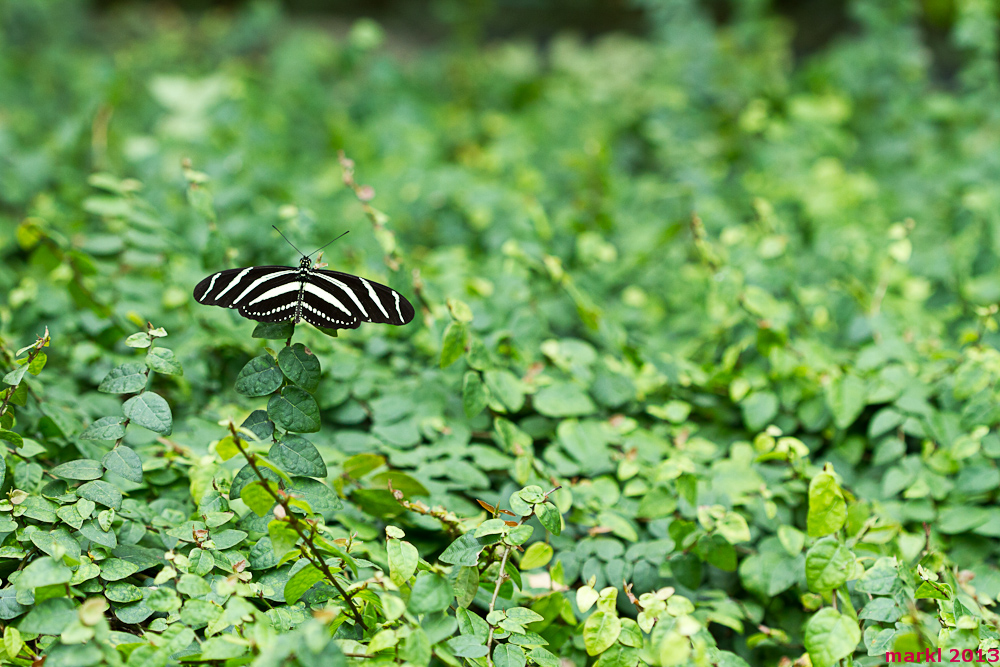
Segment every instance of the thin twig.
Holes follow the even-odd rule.
[[[341,149],[338,153],[338,161],[342,170],[342,178],[345,185],[352,190],[370,221],[377,236],[382,235],[390,238],[391,248],[384,256],[384,261],[388,267],[394,271],[399,271],[406,262],[399,252],[395,240],[395,233],[384,224],[389,220],[386,214],[376,209],[369,203],[375,197],[375,191],[371,186],[358,184],[354,177],[355,164]],[[419,269],[413,268],[412,275],[414,292],[426,318],[432,314],[431,306],[424,293],[424,285],[420,275]]]
[[[405,500],[403,492],[392,488],[391,479],[388,482],[388,489],[396,501],[405,509],[427,516],[434,518],[441,522],[452,536],[458,537],[462,532],[460,521],[456,515],[448,511],[442,507],[438,508],[431,508],[419,501],[413,502]]]
[[[488,614],[494,611],[498,595],[503,583],[509,576],[506,572],[506,565],[510,554],[514,547],[510,545],[506,545],[500,563],[500,571],[488,610]],[[494,625],[490,622],[487,646],[487,656],[489,667],[494,667],[492,656],[492,650],[495,629]],[[521,525],[536,514],[533,509],[531,513],[520,518],[516,525]],[[542,503],[546,501],[550,495],[561,488],[561,486],[557,486],[544,494]]]
[[[50,342],[50,334],[46,326],[44,335],[37,340],[29,354],[25,365],[30,367],[30,365],[45,346],[46,347]],[[9,387],[6,395],[0,407],[0,416],[5,415],[10,400],[17,389],[23,381],[23,375],[22,380],[15,384]]]
[[[283,497],[271,488],[269,481],[262,473],[256,463],[252,454],[243,447],[243,442],[237,431],[235,423],[230,421],[229,427],[234,444],[247,461],[267,492],[284,511],[286,520],[291,528],[299,535],[307,549],[300,547],[300,552],[311,564],[322,572],[324,576],[339,592],[349,607],[351,614],[362,629],[367,630],[361,614],[354,604],[354,600],[337,580],[317,548],[313,539],[314,527],[311,522],[304,522],[296,517],[289,506],[287,497]],[[308,531],[302,528],[302,523],[307,523],[311,527]]]

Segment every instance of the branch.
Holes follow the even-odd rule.
[[[289,525],[299,536],[303,541],[303,547],[300,547],[300,552],[311,564],[322,572],[324,576],[338,591],[346,602],[351,614],[362,629],[367,630],[361,614],[357,608],[352,598],[337,580],[315,545],[313,538],[314,531],[312,522],[299,520],[292,512],[286,496],[272,489],[268,479],[261,472],[255,461],[254,456],[243,447],[243,442],[238,433],[234,422],[230,421],[229,428],[234,444],[246,460],[266,491],[284,511],[285,519]],[[310,526],[308,530],[303,527],[303,522]]]
[[[394,232],[384,224],[390,220],[386,214],[371,206],[369,202],[375,197],[375,191],[370,185],[359,185],[354,178],[355,163],[341,149],[338,153],[338,161],[342,169],[342,178],[345,185],[352,190],[360,203],[364,212],[371,222],[377,239],[385,250],[386,246],[379,237],[385,237],[389,247],[384,256],[384,260],[387,266],[394,271],[399,271],[405,262],[398,250]],[[414,292],[426,318],[432,311],[423,291],[424,286],[420,274],[419,269],[413,268],[412,275]]]
[[[505,569],[510,554],[514,547],[510,545],[505,545],[500,565],[500,571],[488,610],[488,614],[494,611],[497,598],[502,584],[508,577]],[[487,645],[487,656],[489,667],[494,667],[492,656],[492,650],[495,626],[490,622],[490,626]],[[535,515],[533,510],[531,513],[520,518],[516,525],[520,525]],[[561,488],[561,486],[557,486],[544,494],[543,503],[553,493]]]
[[[434,518],[444,524],[448,532],[454,537],[460,536],[462,532],[460,521],[458,517],[444,508],[430,508],[421,501],[412,502],[405,500],[402,491],[393,489],[390,478],[388,482],[388,489],[396,501],[405,509],[427,516]]]
[[[48,346],[50,342],[50,334],[46,326],[44,335],[33,344],[25,365],[29,366],[38,355],[44,347]],[[21,381],[9,387],[6,395],[0,407],[0,417],[5,414],[11,398],[23,380],[23,377]]]

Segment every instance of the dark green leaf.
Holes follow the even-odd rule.
[[[244,396],[255,397],[268,395],[274,392],[282,385],[284,378],[275,359],[266,353],[250,360],[242,369],[236,379],[235,390]]]
[[[130,448],[124,445],[120,445],[107,453],[102,460],[102,464],[106,469],[134,482],[139,483],[143,482],[142,465],[141,458]]]
[[[290,475],[296,475],[310,477],[326,477],[327,469],[320,453],[312,443],[302,437],[288,434],[283,437],[273,445],[268,453],[269,459]]]
[[[100,384],[98,390],[105,393],[124,394],[141,392],[145,388],[147,381],[147,369],[141,364],[134,362],[126,362],[110,371]]]
[[[82,480],[95,480],[101,478],[104,472],[104,467],[100,462],[89,459],[78,459],[57,466],[51,470],[52,474],[63,479]]]
[[[183,375],[183,369],[180,363],[176,359],[173,351],[166,348],[152,348],[147,353],[145,362],[147,367],[158,373],[166,375]]]
[[[81,439],[96,440],[116,440],[124,436],[126,430],[124,417],[102,417],[89,425],[79,436]]]
[[[314,584],[322,580],[324,576],[322,572],[312,564],[308,564],[293,575],[286,583],[284,587],[284,596],[287,604],[293,604],[299,600]]]
[[[284,322],[270,323],[262,322],[257,324],[252,334],[253,338],[273,340],[284,340],[292,337],[294,330],[294,324],[289,320]]]
[[[413,586],[408,606],[409,610],[415,614],[431,613],[441,611],[449,607],[453,597],[453,592],[446,578],[439,574],[427,572],[422,572],[417,578]]]
[[[162,435],[171,435],[173,420],[170,408],[165,399],[153,392],[145,392],[137,396],[130,398],[123,406],[123,413],[130,419],[131,423],[141,426]]]
[[[558,383],[543,388],[534,396],[533,403],[538,412],[544,415],[552,417],[568,417],[588,415],[596,411],[596,407],[584,390],[577,385],[565,383]]]
[[[321,370],[319,360],[301,342],[282,348],[278,355],[278,365],[285,377],[295,384],[309,392],[315,391],[319,384]]]
[[[272,396],[268,402],[267,411],[269,418],[278,426],[288,431],[299,433],[317,432],[320,426],[319,408],[314,398],[302,389],[295,386],[286,386],[279,395]]]

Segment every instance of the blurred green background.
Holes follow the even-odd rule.
[[[1000,596],[996,381],[1000,373],[995,305],[1000,298],[1000,58],[997,4],[988,0],[853,0],[847,3],[663,0],[564,2],[380,2],[362,10],[350,3],[140,3],[1,0],[0,5],[0,335],[10,351],[27,344],[47,326],[53,334],[45,399],[81,425],[117,407],[93,388],[129,351],[120,340],[148,322],[165,327],[186,374],[158,388],[173,405],[175,439],[201,456],[220,435],[217,421],[253,407],[229,391],[236,373],[259,348],[250,323],[192,301],[191,288],[210,272],[233,266],[295,263],[297,256],[269,227],[277,223],[300,248],[316,248],[348,228],[352,233],[324,253],[329,264],[423,296],[419,318],[407,328],[363,327],[332,340],[304,326],[300,336],[324,358],[322,454],[333,465],[358,452],[376,451],[420,482],[428,500],[472,516],[476,497],[504,497],[520,485],[559,478],[572,493],[567,532],[553,542],[569,586],[595,576],[599,587],[628,576],[640,591],[675,584],[693,599],[720,644],[747,657],[801,654],[803,556],[776,551],[778,526],[805,524],[805,489],[801,471],[770,464],[775,442],[759,435],[770,426],[805,443],[813,464],[831,463],[853,495],[849,527],[865,554],[919,561],[926,537],[947,563],[971,570],[982,596]],[[716,504],[746,516],[753,537],[727,560],[681,545],[699,526],[697,508]],[[482,357],[440,360],[450,297],[471,306],[468,348]],[[351,157],[395,237],[378,236],[342,178],[337,150]],[[466,415],[461,401],[470,372],[490,389],[489,410]],[[431,524],[411,516],[427,554],[446,546]],[[363,505],[341,519],[363,530],[379,512]],[[760,623],[788,630],[790,639],[748,638]],[[70,459],[77,444],[69,427],[51,443]],[[886,540],[861,540],[869,518]],[[399,271],[382,260],[390,249],[399,254]],[[157,443],[129,433],[136,449]]]

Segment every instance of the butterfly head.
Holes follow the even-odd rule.
[[[311,268],[312,261],[309,257],[303,256],[300,261],[300,269],[307,269]]]

